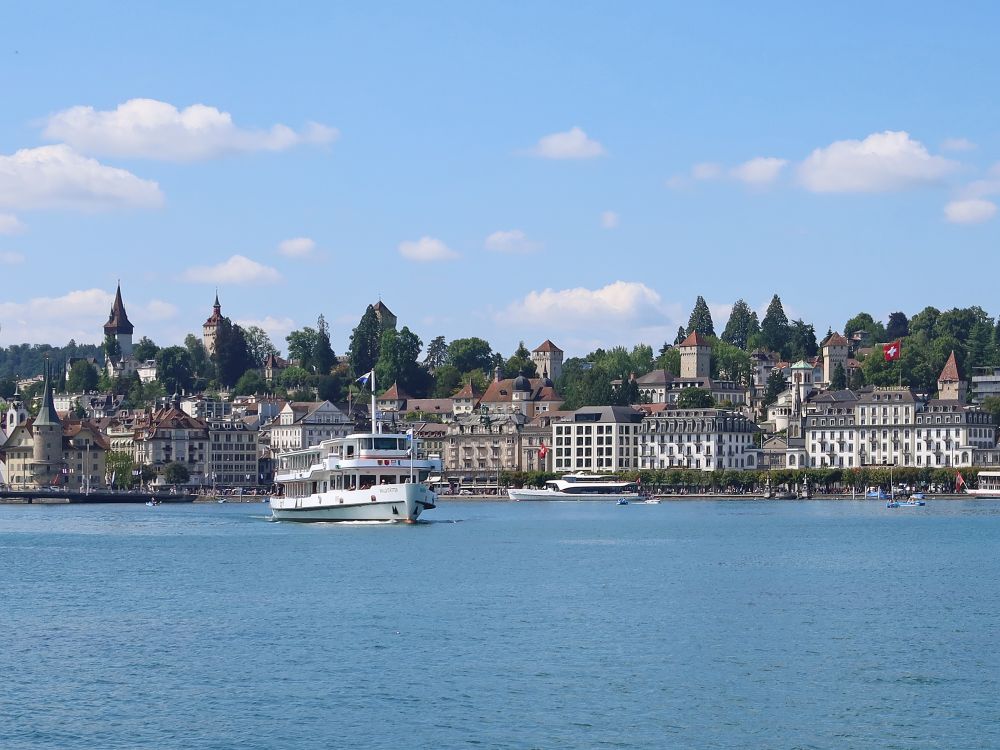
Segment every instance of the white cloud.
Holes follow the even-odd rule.
[[[496,231],[487,237],[484,244],[486,249],[497,252],[518,254],[535,252],[541,248],[541,244],[528,239],[525,233],[518,229]]]
[[[269,284],[279,282],[282,277],[277,270],[237,254],[223,262],[213,266],[199,266],[190,268],[184,272],[183,279],[188,282],[214,284]]]
[[[11,251],[0,251],[0,265],[15,265],[23,263],[25,259],[23,255],[19,253]]]
[[[799,166],[798,175],[803,187],[815,192],[883,192],[904,189],[938,182],[957,167],[957,163],[940,156],[931,155],[921,142],[912,139],[905,131],[887,131],[873,134],[861,141],[851,140],[837,141],[824,148],[815,149]]]
[[[722,176],[723,172],[722,166],[716,163],[710,162],[703,162],[694,165],[691,170],[691,177],[695,180],[701,181],[717,179]]]
[[[296,328],[295,321],[287,317],[278,318],[269,315],[262,318],[252,319],[248,318],[238,319],[237,324],[244,328],[251,326],[255,326],[260,328],[267,332],[273,343],[280,349],[288,334]]]
[[[82,156],[65,144],[19,150],[11,155],[0,155],[0,206],[27,209],[63,208],[83,210],[94,210],[118,207],[157,207],[163,203],[163,196],[156,182],[142,179],[125,170],[104,165],[93,159]]]
[[[0,213],[0,235],[12,235],[24,231],[25,226],[14,214]]]
[[[403,257],[413,261],[422,262],[428,262],[457,259],[459,255],[440,240],[429,236],[425,236],[416,241],[404,241],[399,244],[398,251]]]
[[[137,98],[124,102],[113,111],[99,111],[89,106],[76,106],[52,115],[48,120],[44,132],[47,138],[66,142],[81,152],[102,155],[143,158],[170,161],[192,161],[212,158],[230,153],[260,151],[281,151],[303,144],[326,144],[338,137],[338,130],[312,122],[299,132],[279,123],[268,130],[246,130],[236,127],[230,114],[207,105],[197,104],[178,110],[174,105],[157,100]]]
[[[965,138],[959,137],[957,138],[948,138],[943,141],[941,145],[942,150],[957,152],[961,152],[974,150],[977,148],[977,144]]]
[[[760,186],[770,184],[776,180],[787,163],[787,160],[773,157],[755,157],[731,169],[729,173],[731,177],[749,185]]]
[[[585,159],[599,157],[605,155],[605,149],[599,142],[588,137],[586,133],[580,128],[575,126],[568,131],[550,134],[541,138],[530,153],[539,157],[551,159]]]
[[[618,227],[620,222],[620,217],[618,213],[610,210],[601,213],[600,219],[602,228],[607,229],[613,229]]]
[[[176,316],[178,309],[174,304],[160,300],[154,299],[148,302],[139,317],[157,321],[167,320]]]
[[[990,220],[997,213],[997,206],[993,202],[980,198],[967,199],[951,201],[945,206],[944,211],[947,220],[952,223],[967,224],[980,223]]]
[[[279,243],[278,249],[281,254],[288,257],[299,258],[307,257],[316,249],[316,242],[310,238],[304,237],[299,237],[285,240]]]
[[[548,288],[541,291],[532,291],[522,299],[513,303],[495,317],[504,322],[512,321],[565,330],[614,327],[626,324],[633,325],[662,322],[664,309],[660,294],[640,282],[617,281],[598,289],[577,288],[558,290]]]
[[[99,339],[100,330],[115,298],[106,290],[95,289],[77,290],[58,297],[37,297],[24,302],[0,302],[0,318],[4,322],[0,332],[0,343],[63,343],[72,338],[78,341],[94,341]]]

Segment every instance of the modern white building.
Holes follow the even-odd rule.
[[[563,420],[552,422],[552,435],[553,469],[557,472],[581,471],[612,472],[638,469],[638,440],[642,427],[642,413],[628,406],[594,406],[580,408]]]

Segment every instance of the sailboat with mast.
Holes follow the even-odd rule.
[[[435,508],[437,497],[427,484],[428,476],[441,470],[440,459],[418,458],[418,443],[413,433],[384,432],[376,408],[375,374],[373,370],[358,379],[358,383],[371,386],[371,432],[354,433],[281,455],[274,480],[283,488],[282,494],[271,498],[272,519],[286,521],[416,521],[424,511]]]

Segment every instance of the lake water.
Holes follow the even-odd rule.
[[[999,748],[1000,732],[1000,502],[932,500],[926,508],[887,510],[881,502],[694,501],[620,507],[605,503],[445,502],[418,525],[300,525],[268,522],[265,505],[0,507],[0,749],[157,748]]]

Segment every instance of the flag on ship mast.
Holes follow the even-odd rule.
[[[358,378],[354,381],[366,387],[369,381],[374,375],[373,369]]]

